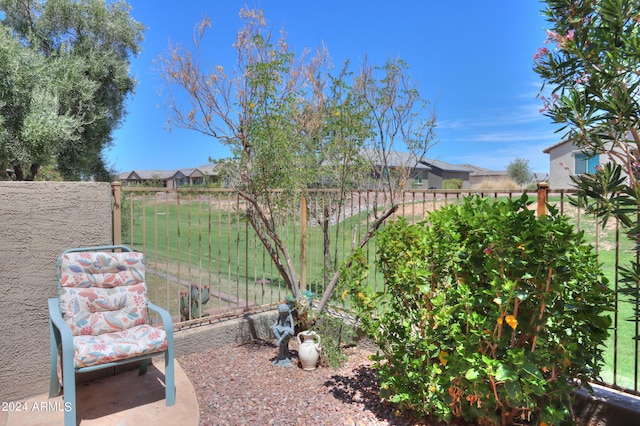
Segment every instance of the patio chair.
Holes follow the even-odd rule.
[[[166,406],[172,406],[175,402],[173,327],[169,313],[150,302],[147,297],[144,255],[125,246],[100,246],[65,250],[56,262],[58,297],[48,299],[51,349],[50,397],[58,396],[62,390],[65,407],[65,426],[76,425],[76,373],[88,372],[132,362],[139,362],[139,374],[146,374],[149,357],[164,354],[165,370]],[[163,323],[163,329],[151,326],[148,308],[158,313]]]

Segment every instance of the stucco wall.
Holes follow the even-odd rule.
[[[55,296],[55,261],[61,251],[73,247],[112,244],[112,202],[110,183],[76,182],[0,182],[0,234],[1,238],[0,259],[0,401],[12,401],[48,392],[49,364],[50,360],[47,298]]]
[[[550,188],[556,189],[561,188],[569,188],[573,186],[570,176],[571,176],[571,171],[575,170],[575,153],[579,152],[573,144],[569,143],[564,143],[549,151],[550,159],[550,169],[549,182]]]
[[[571,179],[571,174],[575,171],[576,165],[576,154],[581,153],[581,149],[569,141],[561,143],[544,151],[550,155],[550,165],[549,184],[552,189],[565,188],[572,188],[574,185]],[[612,159],[607,153],[611,151],[616,151],[621,154],[621,158],[624,158],[626,155],[622,149],[613,147],[611,143],[604,144],[603,153],[599,155],[599,164],[603,166]]]

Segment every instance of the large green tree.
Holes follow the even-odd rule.
[[[139,53],[142,39],[143,26],[130,16],[130,7],[125,1],[109,2],[101,0],[0,0],[0,75],[0,162],[5,167],[10,167],[16,180],[34,180],[41,166],[54,166],[66,180],[92,179],[110,180],[110,173],[105,163],[104,152],[112,143],[112,132],[121,124],[125,114],[125,98],[134,91],[135,81],[129,74],[129,60]]]
[[[425,121],[420,114],[424,107],[419,94],[406,74],[407,66],[399,61],[390,61],[381,68],[365,66],[354,76],[346,64],[337,75],[332,75],[328,53],[324,47],[298,55],[289,49],[285,34],[275,40],[261,10],[243,8],[239,14],[243,23],[234,44],[237,62],[227,69],[220,64],[206,70],[201,44],[210,22],[207,18],[196,28],[194,52],[175,44],[159,59],[170,100],[171,124],[211,136],[229,147],[234,157],[226,163],[232,185],[246,205],[246,216],[277,268],[280,275],[296,298],[301,298],[299,279],[282,232],[284,219],[298,213],[290,200],[304,197],[309,189],[330,186],[341,190],[336,196],[336,208],[340,208],[346,190],[361,183],[364,176],[371,174],[372,166],[362,154],[370,148],[378,149],[374,161],[387,161],[390,148],[394,142],[418,153],[413,156],[414,163],[432,142],[435,119],[430,114]],[[366,244],[377,227],[397,209],[401,195],[400,184],[411,169],[398,174],[371,228],[360,244]],[[329,218],[339,213],[309,202],[310,209],[323,225],[327,240]],[[336,280],[335,276],[325,292],[327,298]],[[206,62],[216,63],[209,57]]]

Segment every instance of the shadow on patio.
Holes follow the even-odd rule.
[[[171,424],[185,426],[196,426],[199,422],[199,408],[193,386],[177,361],[175,362],[176,404],[170,407],[165,406],[164,369],[164,361],[160,359],[150,365],[146,375],[140,377],[136,369],[92,381],[77,387],[77,423],[81,425],[123,425]],[[63,425],[63,396],[49,399],[47,394],[42,394],[17,403],[13,410],[0,412],[0,425],[32,426],[39,425]]]

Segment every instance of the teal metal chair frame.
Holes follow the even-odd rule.
[[[168,348],[164,351],[81,368],[74,368],[74,346],[72,330],[63,318],[60,305],[60,298],[48,298],[51,357],[50,386],[49,398],[58,396],[62,390],[65,410],[64,417],[65,426],[76,425],[76,373],[88,372],[139,361],[139,375],[146,374],[149,358],[164,354],[165,366],[165,392],[166,406],[173,406],[175,402],[174,347],[173,336],[173,326],[170,314],[165,310],[148,301],[147,308],[158,313],[162,320],[165,333],[167,337]],[[60,280],[60,263],[63,255],[72,252],[92,252],[120,250],[124,252],[133,252],[129,247],[121,245],[100,246],[69,249],[63,252],[56,263],[58,293],[61,289]],[[57,372],[58,354],[58,346],[61,345],[62,372],[62,389],[60,388]]]

